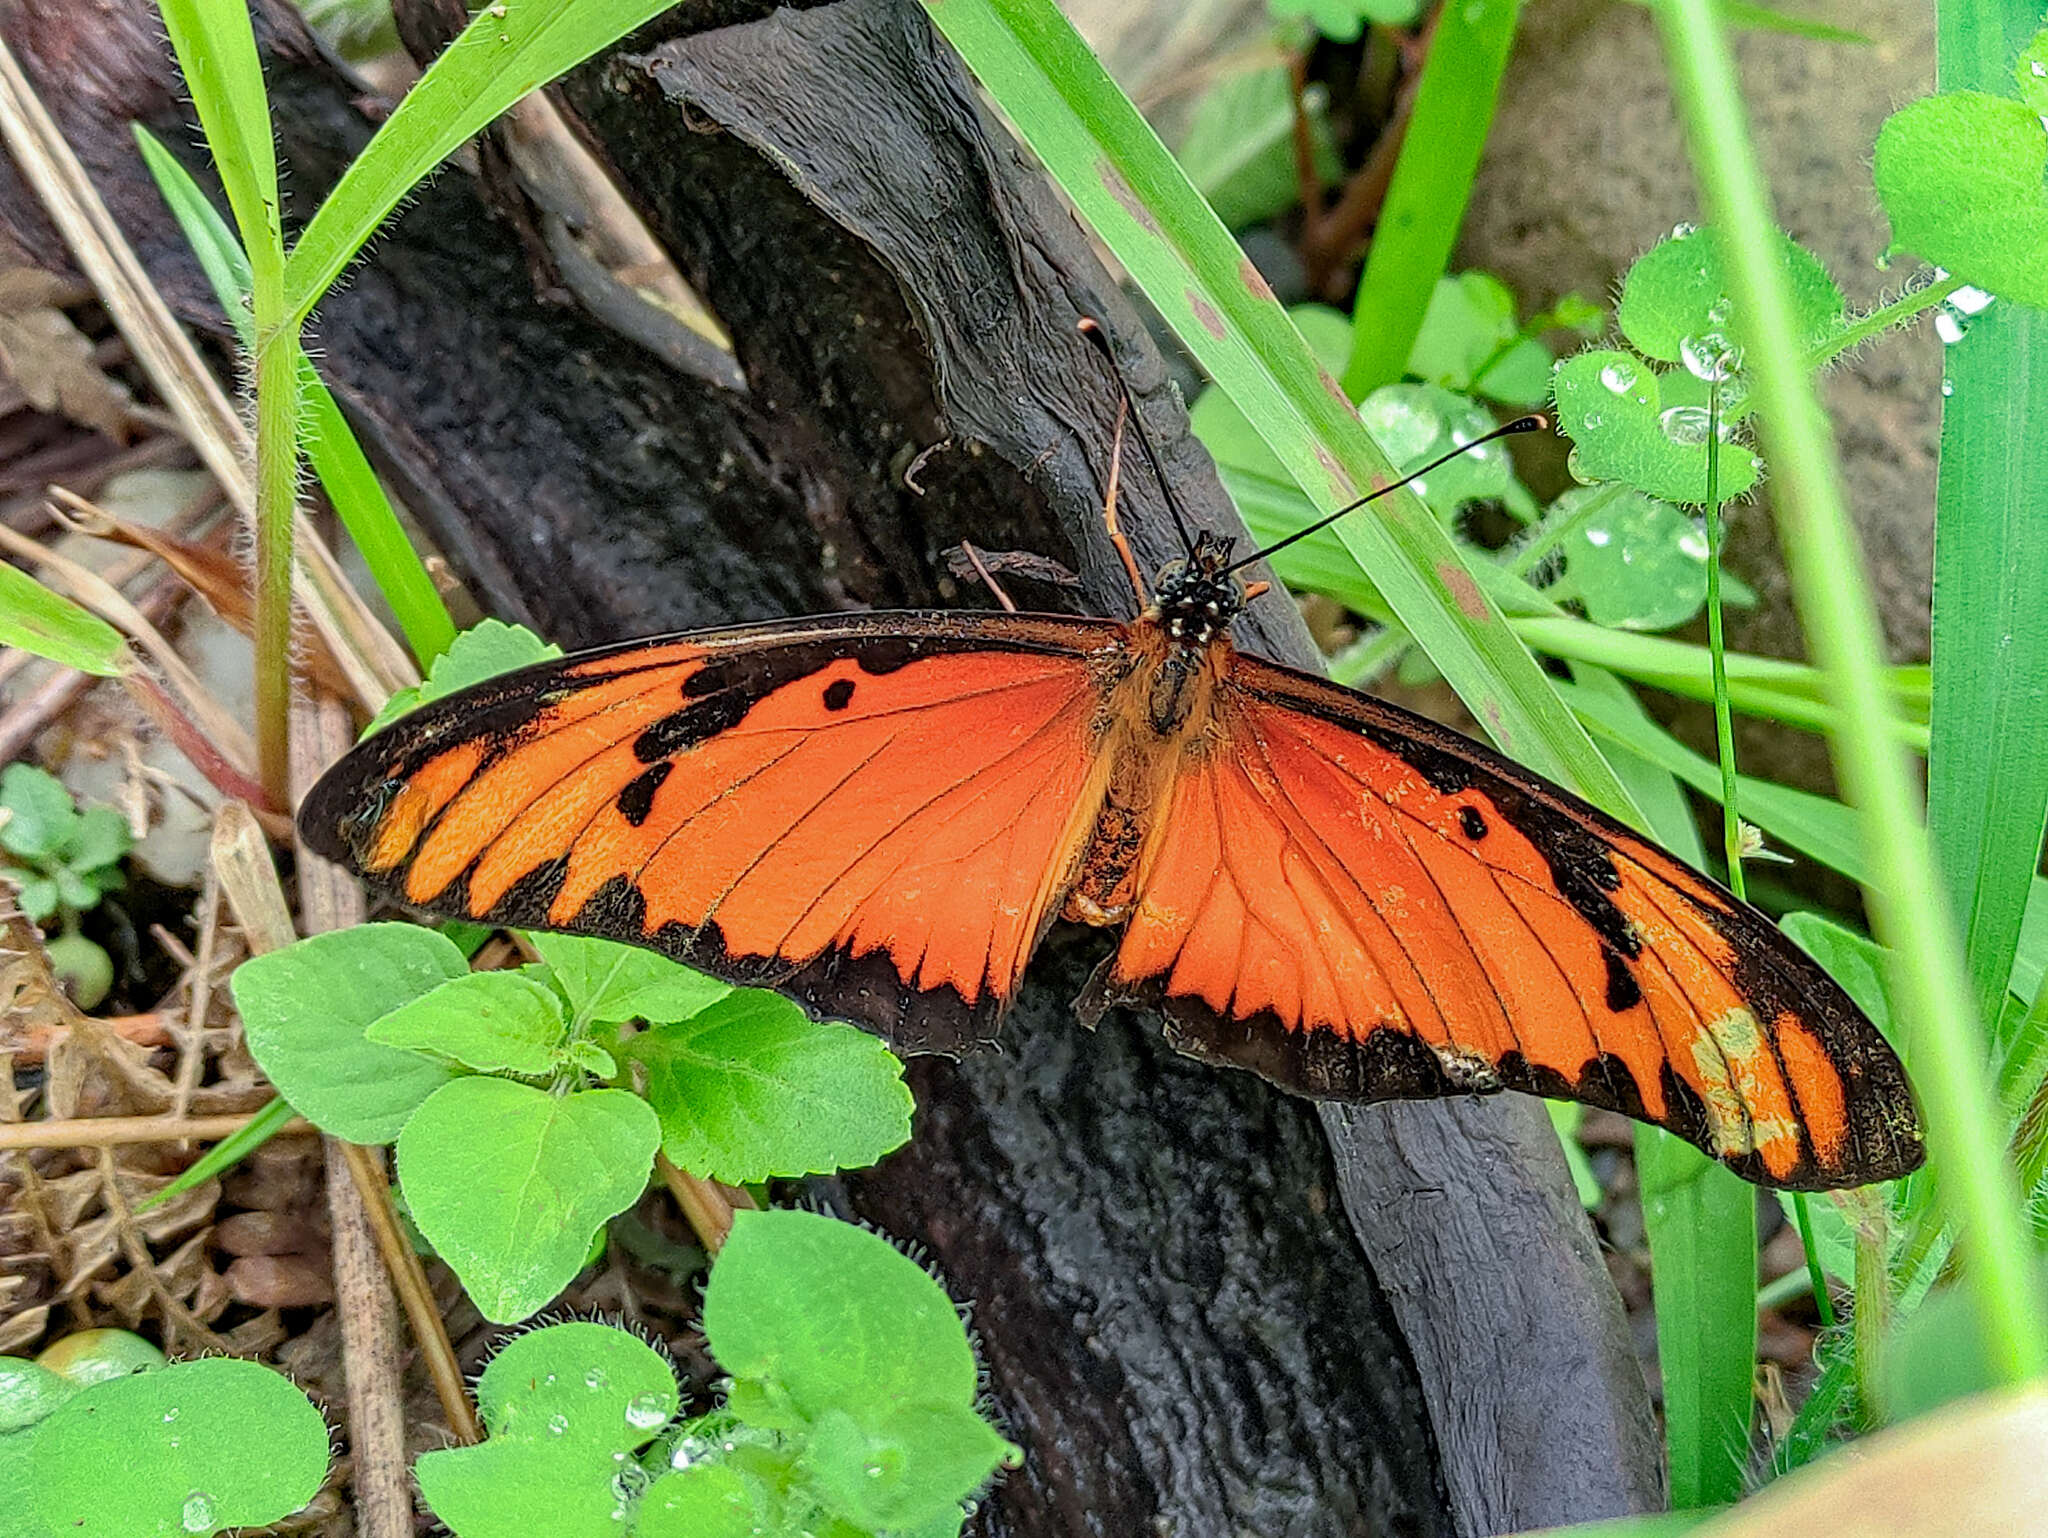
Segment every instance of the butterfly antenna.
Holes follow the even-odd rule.
[[[1143,417],[1137,408],[1126,380],[1114,357],[1106,330],[1098,320],[1085,316],[1078,322],[1077,328],[1097,350],[1116,383],[1139,442],[1164,498],[1185,553],[1192,558],[1195,547],[1189,524],[1171,483],[1165,472]]]
[[[1421,478],[1445,463],[1496,439],[1543,430],[1550,426],[1550,418],[1541,414],[1529,414],[1497,428],[1444,454],[1395,481],[1328,514],[1266,547],[1243,557],[1225,568],[1226,575],[1269,556],[1327,527],[1342,517]]]

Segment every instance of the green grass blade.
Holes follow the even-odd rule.
[[[1754,1188],[1689,1145],[1656,1127],[1634,1128],[1635,1155],[1651,1266],[1673,1506],[1693,1508],[1739,1499],[1748,1459],[1757,1337],[1757,1226]],[[1690,808],[1671,771],[1626,750],[1611,758],[1647,817],[1652,835],[1695,868],[1704,869],[1704,851]],[[1593,667],[1575,668],[1579,696],[1600,701],[1613,720],[1635,720],[1650,733],[1658,730],[1620,680]]]
[[[452,619],[335,400],[300,347],[302,431],[309,460],[423,667],[447,648],[456,633]],[[132,127],[142,156],[229,318],[241,333],[244,346],[253,351],[249,262],[235,235],[187,171],[139,122]]]
[[[1394,474],[1333,378],[1320,368],[1290,319],[1141,116],[1049,0],[926,0],[931,14],[1090,224],[1280,459],[1289,474],[1323,506],[1339,505]],[[1637,820],[1620,783],[1472,577],[1442,528],[1419,499],[1404,490],[1375,503],[1375,515],[1338,524],[1347,548],[1371,572],[1390,607],[1506,752],[1630,821]]]
[[[168,1185],[137,1204],[137,1213],[144,1212],[173,1198],[238,1164],[280,1131],[296,1114],[291,1106],[280,1096],[270,1101],[240,1128],[212,1147]]]
[[[348,169],[302,233],[286,263],[285,287],[290,314],[303,321],[385,218],[420,180],[460,145],[528,93],[553,80],[665,10],[674,0],[510,0],[486,6],[424,73]]]
[[[1460,227],[1494,113],[1519,14],[1521,0],[1456,0],[1441,7],[1394,173],[1374,233],[1355,307],[1352,350],[1343,373],[1344,386],[1354,401],[1402,377],[1435,284],[1444,273]]]
[[[2048,445],[2048,313],[2001,301],[1974,318],[1964,339],[1946,349],[1936,513],[1932,656],[1936,685],[1928,770],[1928,824],[1964,939],[1973,984],[1985,1018],[1996,1020],[2048,819],[2048,707],[2048,488],[2041,475]],[[1939,73],[1942,86],[2012,94],[2011,57],[2043,17],[2039,2],[1961,5],[1941,3]],[[2036,744],[2035,751],[1986,751],[1992,745]]]
[[[278,174],[264,80],[246,0],[159,0],[159,8],[243,240],[268,279],[274,280],[281,270],[283,253]]]
[[[1774,472],[1772,505],[1810,647],[1835,682],[1840,714],[1834,740],[1836,766],[1881,881],[1865,888],[1877,935],[1892,950],[1894,995],[1946,1209],[1959,1233],[1987,1360],[2003,1381],[2026,1381],[2048,1368],[2048,1321],[2034,1284],[2031,1253],[1971,985],[1935,865],[1909,763],[1888,725],[1893,709],[1883,677],[1881,633],[1837,475],[1832,439],[1800,347],[1774,226],[1728,44],[1709,0],[1662,0],[1657,14],[1708,220],[1722,236],[1722,252],[1748,358],[1760,435]]]
[[[0,646],[21,649],[68,667],[98,676],[115,677],[127,671],[131,660],[123,636],[103,619],[47,587],[13,564],[0,560]]]

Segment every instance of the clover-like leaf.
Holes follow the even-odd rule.
[[[505,1072],[533,1076],[549,1073],[561,1058],[567,1028],[559,999],[552,989],[530,977],[502,970],[455,977],[377,1020],[365,1034],[369,1041],[443,1057],[481,1072]]]
[[[330,1455],[327,1427],[319,1412],[289,1380],[266,1366],[231,1358],[210,1358],[92,1384],[51,1413],[35,1430],[32,1457],[36,1510],[51,1530],[95,1538],[192,1538],[230,1528],[266,1527],[306,1505],[320,1489]]]
[[[871,1164],[909,1139],[914,1100],[902,1079],[902,1065],[878,1038],[848,1026],[810,1021],[793,1003],[763,990],[739,990],[687,1020],[665,1024],[631,1039],[622,1050],[648,1068],[647,1098],[661,1119],[664,1151],[677,1166],[735,1184]]]
[[[1501,281],[1484,272],[1470,271],[1438,280],[1411,350],[1407,372],[1448,389],[1478,393],[1518,406],[1534,406],[1546,397],[1552,357],[1539,342],[1521,335],[1512,294]]]
[[[1734,311],[1718,243],[1711,229],[1683,226],[1636,260],[1625,277],[1616,320],[1624,336],[1647,357],[1667,362],[1685,362],[1688,342],[1715,335],[1730,336]],[[1845,311],[1844,296],[1820,259],[1779,231],[1779,256],[1791,290],[1798,333],[1803,344],[1813,346],[1839,328]]]
[[[442,1085],[415,1111],[398,1140],[398,1173],[408,1208],[421,1233],[457,1274],[484,1317],[502,1323],[523,1319],[548,1303],[582,1268],[598,1228],[640,1196],[661,1137],[659,1123],[645,1101],[627,1091],[603,1089],[557,1095],[505,1079],[471,1076]]]
[[[1994,295],[2033,306],[2048,306],[2048,197],[2042,181],[2048,165],[2048,135],[2037,107],[2010,98],[1969,91],[1938,94],[1909,104],[1886,120],[1876,140],[1873,169],[1876,190],[1892,227],[1894,249],[1903,249]]]
[[[232,975],[231,987],[252,1055],[288,1103],[324,1130],[354,1143],[389,1143],[423,1101],[450,1078],[450,1070],[431,1057],[368,1040],[366,1031],[377,1020],[468,970],[461,952],[443,936],[413,924],[373,924],[317,935],[243,963]]]
[[[568,998],[576,1018],[583,1021],[621,1022],[638,1018],[657,1023],[687,1019],[732,991],[729,985],[642,948],[604,940],[535,931],[530,939]]]
[[[1571,465],[1580,480],[1618,480],[1668,502],[1696,505],[1705,499],[1707,479],[1706,408],[1694,405],[1664,406],[1658,373],[1638,360],[1618,351],[1594,349],[1563,361],[1554,374],[1553,387],[1561,427],[1574,441]],[[1743,495],[1756,482],[1761,466],[1749,449],[1725,440],[1719,445],[1718,494],[1724,502]]]
[[[1631,490],[1609,499],[1600,510],[1574,529],[1563,545],[1571,595],[1580,599],[1588,617],[1600,625],[1641,630],[1666,630],[1685,623],[1698,613],[1706,596],[1708,544],[1695,519],[1662,502]],[[1579,504],[1602,493],[1597,488],[1576,488],[1560,496],[1549,517],[1570,517]]]
[[[79,814],[68,791],[53,775],[29,763],[13,762],[0,772],[0,809],[7,814],[0,824],[0,847],[25,859],[46,859],[58,856],[75,835]]]
[[[669,1422],[678,1405],[673,1369],[660,1353],[627,1331],[587,1321],[574,1321],[521,1334],[493,1358],[478,1382],[476,1399],[490,1439],[477,1446],[429,1451],[416,1462],[415,1474],[436,1516],[461,1538],[528,1538],[541,1531],[553,1538],[611,1538],[622,1531],[621,1523],[633,1494],[624,1456],[647,1443]]]
[[[68,863],[81,875],[118,882],[118,874],[106,871],[128,853],[134,841],[126,820],[118,811],[106,806],[93,806],[83,810],[72,829],[68,846],[61,851]]]

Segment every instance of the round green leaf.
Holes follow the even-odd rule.
[[[1360,418],[1399,471],[1409,473],[1476,440],[1499,424],[1468,397],[1432,384],[1393,384],[1373,391],[1359,407]],[[1466,503],[1507,497],[1515,483],[1506,444],[1496,441],[1480,445],[1431,470],[1410,486],[1442,520],[1450,520]]]
[[[1616,320],[1622,332],[1643,355],[1666,362],[1683,362],[1689,341],[1716,334],[1733,336],[1734,310],[1717,241],[1709,229],[1683,225],[1637,260],[1625,278]],[[1799,336],[1805,345],[1812,346],[1839,329],[1845,310],[1844,296],[1819,258],[1778,231],[1780,261],[1791,290]]]
[[[762,1533],[778,1531],[771,1497],[759,1482],[726,1465],[706,1462],[664,1474],[646,1491],[633,1531],[635,1538],[755,1538]]]
[[[910,1405],[897,1408],[865,1425],[843,1411],[828,1412],[815,1424],[805,1461],[815,1488],[844,1516],[871,1529],[915,1528],[943,1517],[987,1481],[1000,1463],[1016,1458],[1016,1450],[972,1409],[958,1405]]]
[[[664,1152],[678,1167],[735,1184],[869,1165],[909,1139],[914,1100],[902,1080],[902,1065],[879,1039],[851,1027],[812,1021],[781,996],[759,990],[739,990],[688,1020],[657,1027],[631,1039],[624,1050],[648,1068],[647,1097],[661,1120]]]
[[[2042,180],[2048,165],[2048,136],[2037,110],[2018,100],[1961,90],[1914,101],[1885,121],[1876,141],[1873,172],[1877,193],[1892,227],[1895,249],[1904,249],[1997,296],[2033,306],[2048,306],[2048,198]]]
[[[557,1095],[508,1080],[473,1076],[442,1085],[414,1112],[397,1141],[397,1169],[408,1208],[420,1232],[457,1274],[484,1317],[500,1323],[525,1318],[549,1302],[581,1270],[598,1227],[638,1199],[661,1137],[658,1120],[645,1101],[627,1091],[604,1089]]]
[[[672,1418],[680,1400],[669,1360],[632,1332],[589,1321],[572,1321],[529,1331],[514,1338],[488,1363],[477,1384],[480,1415],[493,1438],[559,1441],[609,1452],[638,1448],[654,1438]]]
[[[803,1422],[838,1407],[866,1419],[909,1404],[972,1405],[978,1371],[964,1328],[945,1292],[918,1265],[874,1233],[817,1214],[779,1210],[739,1213],[706,1287],[703,1319],[706,1338],[720,1365],[768,1401],[785,1405]]]
[[[82,1387],[39,1363],[13,1357],[0,1357],[0,1437],[37,1424]]]
[[[167,1359],[162,1351],[148,1340],[127,1330],[115,1328],[95,1328],[70,1333],[47,1346],[37,1357],[37,1363],[80,1386],[165,1367]]]
[[[469,973],[447,981],[374,1022],[365,1033],[368,1041],[417,1052],[431,1053],[482,1072],[505,1072],[537,1076],[551,1072],[560,1055],[567,1029],[559,999],[551,989],[532,978],[509,972]]]
[[[1602,625],[1641,630],[1665,630],[1683,624],[1698,613],[1705,599],[1708,547],[1697,521],[1665,503],[1630,490],[1608,501],[1602,510],[1574,529],[1562,546],[1572,594],[1581,601],[1589,618]],[[1578,488],[1561,495],[1550,517],[1570,517],[1578,504],[1601,493],[1596,488]]]
[[[289,1104],[325,1131],[359,1144],[389,1143],[421,1103],[450,1078],[449,1069],[425,1055],[368,1041],[369,1025],[447,981],[468,974],[467,962],[450,940],[430,930],[409,924],[373,924],[317,935],[243,963],[232,975],[231,986],[252,1055]]]
[[[1696,504],[1704,500],[1706,485],[1705,408],[1691,405],[1664,407],[1657,372],[1619,351],[1593,350],[1561,362],[1552,380],[1561,428],[1575,441],[1570,467],[1582,481],[1617,480],[1669,503]],[[1718,488],[1723,501],[1741,496],[1755,483],[1761,467],[1755,456],[1741,445],[1725,441],[1720,445]]]
[[[79,815],[70,795],[61,782],[47,772],[26,762],[13,762],[0,772],[0,808],[8,814],[0,826],[0,847],[27,860],[59,857],[78,831]]]
[[[493,1438],[479,1445],[428,1451],[415,1460],[414,1475],[433,1514],[458,1538],[621,1538],[632,1491],[626,1483],[614,1484],[625,1464],[612,1462],[605,1454],[556,1442],[509,1441]]]
[[[36,1429],[32,1456],[37,1509],[51,1529],[88,1538],[192,1538],[230,1528],[267,1526],[300,1509],[319,1491],[329,1460],[328,1429],[318,1410],[282,1375],[258,1364],[230,1358],[210,1358],[93,1384],[59,1407]]]

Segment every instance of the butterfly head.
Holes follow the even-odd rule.
[[[1243,609],[1248,598],[1243,584],[1228,570],[1235,539],[1206,530],[1198,530],[1188,559],[1167,565],[1158,578],[1153,605],[1162,628],[1173,643],[1188,648],[1206,647]]]

